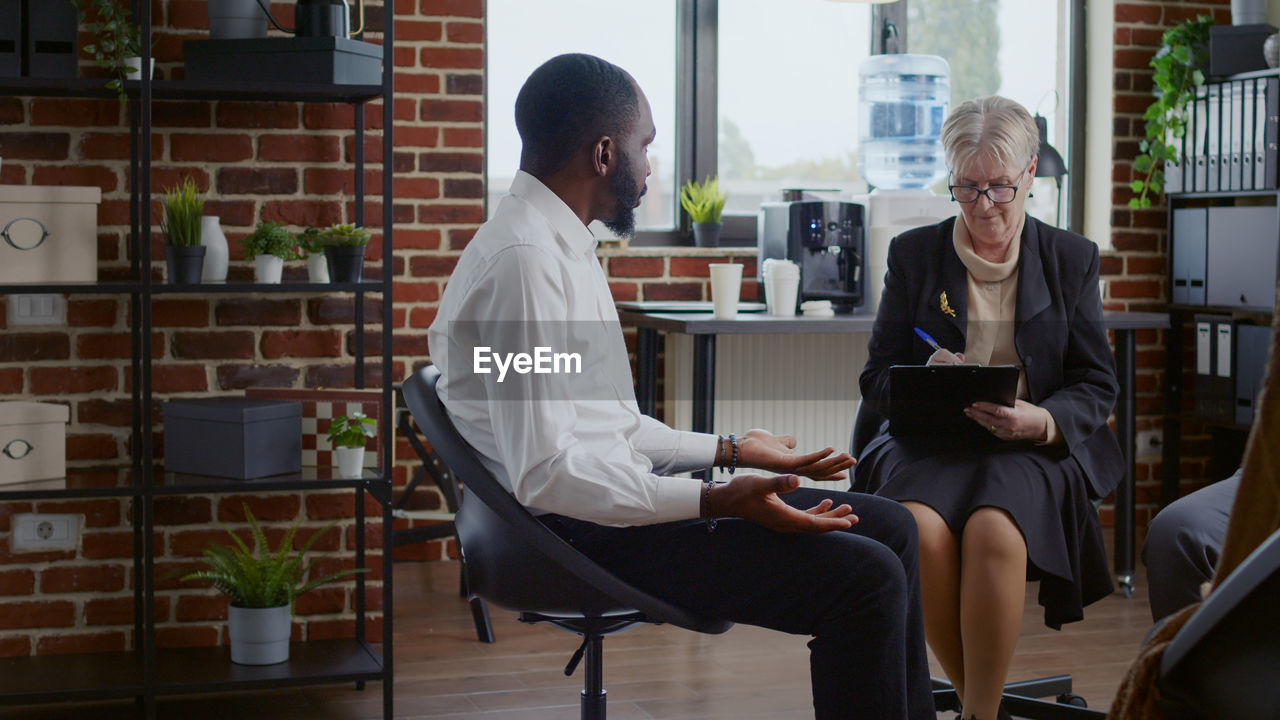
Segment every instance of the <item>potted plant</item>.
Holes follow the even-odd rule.
[[[85,46],[86,52],[93,56],[96,64],[108,72],[113,78],[106,84],[108,88],[115,90],[122,104],[128,100],[122,81],[128,79],[140,79],[141,65],[141,33],[139,27],[134,23],[127,0],[71,0],[78,13],[80,25],[94,36],[94,42]],[[150,67],[154,69],[154,57]],[[91,22],[90,8],[93,18]]]
[[[1209,29],[1214,23],[1209,15],[1199,15],[1193,20],[1186,20],[1167,30],[1162,37],[1162,46],[1149,63],[1156,70],[1153,76],[1156,98],[1146,110],[1143,117],[1146,122],[1145,137],[1139,144],[1140,154],[1134,159],[1133,171],[1140,176],[1129,185],[1136,196],[1128,200],[1131,208],[1146,208],[1151,206],[1151,195],[1159,195],[1164,189],[1164,169],[1166,164],[1175,165],[1179,162],[1177,141],[1184,137],[1187,129],[1187,106],[1194,98],[1197,89],[1204,84],[1203,68],[1207,65]]]
[[[329,274],[333,282],[361,282],[363,259],[365,248],[370,238],[369,231],[351,224],[335,224],[321,231],[320,240],[323,245],[329,268]]]
[[[201,218],[203,214],[204,199],[194,181],[188,176],[178,187],[167,189],[162,208],[163,214],[161,228],[165,243],[165,253],[169,282],[176,284],[200,284],[206,248],[201,245]]]
[[[709,176],[699,183],[689,179],[681,189],[679,202],[692,221],[696,247],[717,247],[722,229],[721,214],[728,195],[719,191],[717,178]]]
[[[331,420],[328,433],[328,440],[335,447],[340,477],[349,478],[361,477],[364,461],[365,446],[368,439],[375,437],[376,421],[357,411],[350,414],[336,417]]]
[[[241,243],[246,259],[255,261],[255,278],[257,283],[276,284],[281,282],[283,263],[287,260],[295,259],[299,256],[295,251],[296,242],[294,236],[286,230],[282,223],[271,221],[259,223],[251,234],[241,239]]]
[[[304,557],[316,541],[336,523],[331,523],[316,532],[295,552],[292,544],[300,526],[296,522],[282,537],[276,549],[271,549],[261,528],[246,504],[244,510],[253,541],[252,549],[228,527],[220,523],[232,540],[231,546],[211,544],[202,552],[205,569],[189,573],[180,578],[184,582],[194,580],[206,581],[229,598],[228,627],[232,662],[247,665],[266,665],[288,660],[293,605],[296,598],[321,585],[367,571],[363,568],[341,571],[307,581],[315,562],[303,564]]]
[[[321,230],[317,228],[307,228],[297,236],[298,248],[303,257],[307,260],[308,280],[312,283],[326,283],[330,282],[328,263],[321,238]]]

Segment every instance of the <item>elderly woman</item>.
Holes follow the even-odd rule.
[[[1106,422],[1119,389],[1102,317],[1098,249],[1090,240],[1027,217],[1024,207],[1035,172],[1039,136],[1030,114],[1019,104],[996,95],[961,104],[946,121],[941,132],[958,217],[898,235],[890,245],[885,286],[860,383],[864,400],[888,416],[890,365],[962,362],[1019,367],[1018,399],[1013,407],[979,402],[963,410],[985,433],[987,442],[935,437],[893,437],[885,428],[863,449],[854,488],[898,500],[912,512],[919,530],[922,589],[927,640],[961,698],[964,719],[1008,717],[999,702],[1022,619],[1026,579],[1038,580],[1046,624],[1054,629],[1082,618],[1082,609],[1112,590],[1094,499],[1108,495],[1122,475],[1119,445]],[[912,331],[918,326],[944,348],[936,351]]]

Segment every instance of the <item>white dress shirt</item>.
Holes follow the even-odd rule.
[[[668,475],[708,467],[715,461],[715,435],[677,431],[640,413],[636,402],[625,344],[607,280],[594,252],[597,242],[575,213],[538,179],[519,171],[509,193],[464,250],[443,294],[436,318],[427,332],[431,357],[442,373],[438,391],[454,423],[489,468],[523,505],[538,513],[555,513],[611,526],[643,525],[699,517],[700,481]],[[501,352],[533,352],[539,347],[576,350],[581,356],[581,373],[518,374],[512,364],[501,383],[496,363],[476,363],[478,346]]]

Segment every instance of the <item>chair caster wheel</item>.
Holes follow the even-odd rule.
[[[1075,693],[1068,692],[1057,696],[1056,700],[1059,703],[1084,708],[1088,707],[1085,698]]]

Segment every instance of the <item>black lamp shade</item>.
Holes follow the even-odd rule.
[[[1067,174],[1064,160],[1057,150],[1047,143],[1047,122],[1044,116],[1037,115],[1033,118],[1039,134],[1039,149],[1037,155],[1038,160],[1035,177],[1047,177],[1060,178]]]

